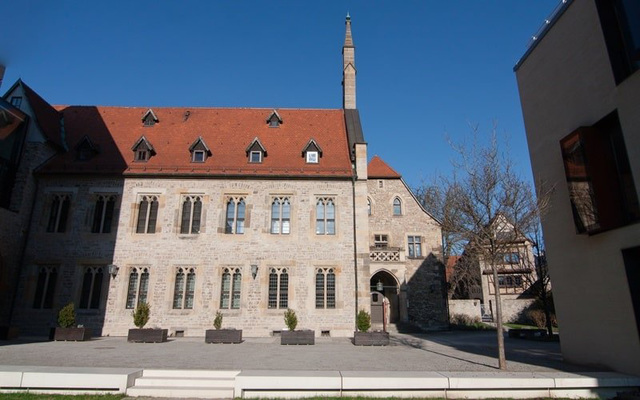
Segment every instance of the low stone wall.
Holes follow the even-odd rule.
[[[502,299],[503,322],[513,322],[517,320],[520,313],[529,308],[535,301],[535,299]]]
[[[473,319],[481,320],[481,315],[480,300],[468,300],[464,299],[460,300],[453,300],[449,299],[449,311],[450,317],[454,315],[465,315]]]

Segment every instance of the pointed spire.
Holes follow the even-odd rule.
[[[347,13],[346,18],[346,23],[345,21],[346,27],[346,32],[344,46],[342,47],[354,47],[351,31],[351,18],[349,13]]]
[[[343,109],[356,109],[356,80],[355,57],[355,45],[354,47],[351,31],[351,17],[347,12],[346,21],[346,30],[344,46],[342,50],[343,60],[343,78],[342,82],[343,88]]]

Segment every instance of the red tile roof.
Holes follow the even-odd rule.
[[[378,156],[376,154],[368,164],[368,178],[401,178],[401,175],[394,170],[387,164]]]
[[[70,151],[55,158],[40,171],[47,173],[104,173],[185,175],[220,176],[281,176],[328,177],[343,178],[353,176],[343,110],[339,109],[278,109],[283,122],[278,128],[269,127],[266,118],[272,113],[273,109],[241,108],[152,108],[159,121],[152,127],[143,126],[142,118],[148,107],[57,106],[58,110],[64,115],[66,136]],[[154,148],[155,154],[148,162],[135,162],[132,146],[144,135]],[[86,134],[99,150],[97,155],[87,161],[76,160],[75,147]],[[198,137],[202,137],[212,153],[204,163],[192,163],[189,148]],[[250,164],[245,149],[257,136],[267,151],[267,155],[260,164]],[[301,152],[310,139],[314,139],[323,150],[319,164],[307,164]]]

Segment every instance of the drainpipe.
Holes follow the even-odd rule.
[[[358,276],[357,249],[357,245],[356,206],[356,194],[355,185],[356,177],[355,172],[352,176],[352,192],[353,232],[354,263],[355,290],[355,302],[354,327],[357,331],[357,315],[359,307],[358,296]]]

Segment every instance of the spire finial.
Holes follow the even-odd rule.
[[[346,33],[345,38],[344,47],[353,47],[353,41],[351,31],[351,18],[349,12],[347,12],[345,24],[346,24]]]

